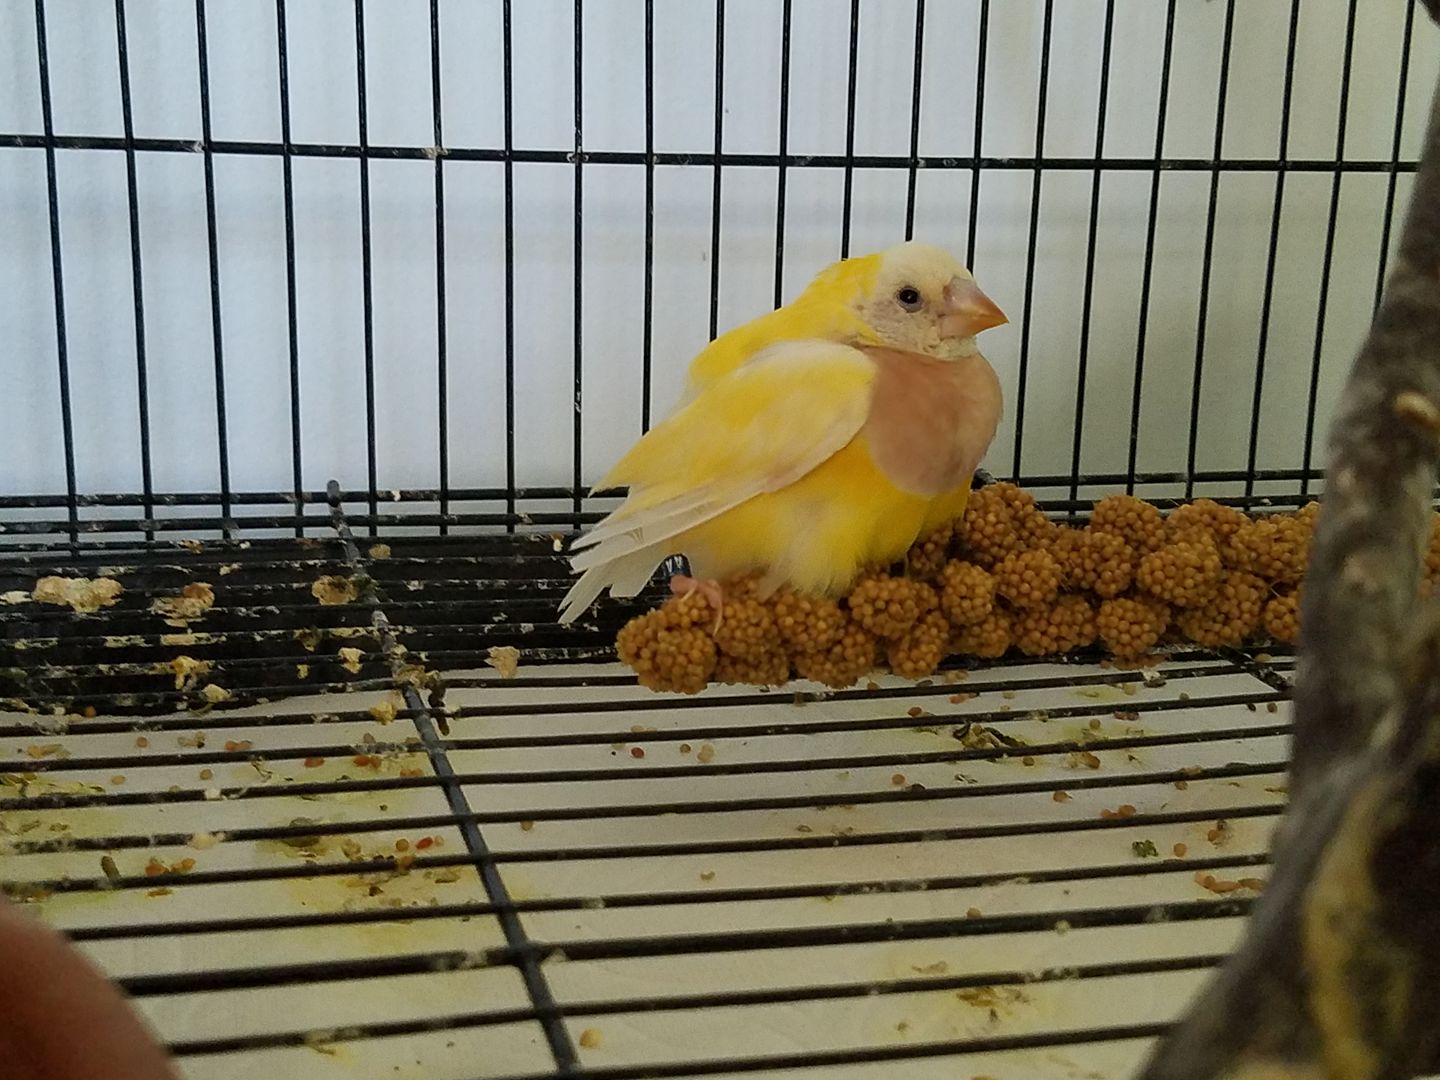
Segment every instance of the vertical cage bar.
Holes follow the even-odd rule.
[[[294,527],[296,536],[304,536],[303,509],[304,504],[297,301],[292,143],[286,8],[285,0],[276,0],[277,48],[282,145],[282,169],[286,262],[287,339],[288,346],[291,442],[292,491],[296,523]]]
[[[507,944],[525,954],[516,964],[554,1060],[558,1077],[573,1078],[585,1075],[540,962],[528,946],[532,946],[499,867],[475,819],[475,813],[450,760],[442,732],[449,733],[443,716],[438,720],[420,696],[412,681],[401,683],[397,676],[405,661],[400,642],[376,594],[367,563],[362,557],[342,508],[340,486],[332,478],[326,486],[331,522],[353,575],[364,583],[359,602],[368,609],[371,625],[385,655],[390,658],[391,671],[425,753],[458,827]]]
[[[357,96],[357,128],[360,151],[359,164],[360,227],[362,271],[362,307],[366,427],[367,504],[370,517],[369,532],[372,537],[379,534],[375,519],[378,511],[378,471],[376,429],[376,394],[373,305],[373,257],[372,253],[368,123],[368,86],[364,0],[355,0]]]
[[[1159,80],[1154,149],[1155,164],[1152,173],[1142,270],[1142,277],[1137,328],[1136,357],[1133,376],[1130,427],[1126,477],[1126,492],[1133,495],[1136,485],[1139,433],[1142,404],[1149,315],[1162,169],[1160,163],[1163,156],[1169,95],[1169,84],[1173,52],[1176,0],[1168,0]]]
[[[1375,288],[1374,307],[1377,311],[1382,300],[1385,279],[1388,268],[1390,240],[1392,230],[1397,182],[1397,166],[1399,162],[1404,130],[1405,106],[1408,87],[1414,21],[1415,3],[1406,3],[1397,89],[1397,96],[1384,210]]]
[[[574,54],[573,87],[574,96],[573,249],[573,376],[572,491],[573,509],[578,518],[582,507],[583,451],[582,439],[583,431],[583,306],[582,301],[583,279],[583,114],[583,0],[575,0],[573,18]]]
[[[228,523],[231,515],[232,499],[230,476],[220,275],[212,129],[205,0],[195,0],[199,88],[206,215],[208,266],[211,308],[211,323],[221,511],[222,521]],[[224,526],[227,536],[230,531],[228,524]]]
[[[506,430],[505,459],[507,532],[514,532],[517,508],[516,451],[515,324],[515,256],[513,122],[514,118],[512,0],[501,0],[504,159],[503,163],[504,205],[504,289],[505,423]]]
[[[778,308],[782,304],[787,170],[791,42],[792,0],[783,0],[782,13],[780,85],[776,212],[776,249],[774,269],[774,306]]]
[[[910,126],[909,157],[904,235],[906,241],[913,240],[919,153],[919,138],[921,113],[925,11],[925,0],[915,0],[914,61],[912,75],[912,92]]]
[[[1223,32],[1212,159],[1216,164],[1212,165],[1208,201],[1199,293],[1195,356],[1192,375],[1191,400],[1187,444],[1185,498],[1193,497],[1195,479],[1209,300],[1220,175],[1218,162],[1222,154],[1230,64],[1232,49],[1235,0],[1227,0]]]
[[[70,542],[78,544],[78,504],[72,404],[65,305],[56,154],[49,63],[48,38],[45,19],[44,0],[35,0],[35,16],[38,71],[44,133],[49,227],[51,244],[52,278],[58,373],[58,387],[67,493],[67,510]]]
[[[433,160],[434,166],[437,365],[437,413],[439,512],[443,516],[449,513],[450,468],[449,455],[447,317],[445,214],[443,111],[441,70],[439,0],[431,0],[429,13]],[[448,535],[448,525],[442,521],[439,527],[440,535]]]
[[[1104,148],[1114,21],[1114,0],[1106,0],[1098,97],[1094,156],[1097,163],[1092,172],[1085,270],[1076,380],[1076,395],[1072,436],[1073,440],[1069,499],[1078,500],[1086,392],[1100,202],[1103,171],[1098,163],[1103,155]],[[1077,514],[1072,509],[1070,516],[1073,523]]]
[[[1348,6],[1335,145],[1336,169],[1333,176],[1328,211],[1326,236],[1317,306],[1316,327],[1306,407],[1305,440],[1302,457],[1301,495],[1308,494],[1310,490],[1319,381],[1324,342],[1324,335],[1339,205],[1344,174],[1340,167],[1344,154],[1358,0],[1351,0]]]
[[[1275,277],[1286,187],[1286,172],[1280,169],[1276,176],[1260,317],[1255,376],[1253,386],[1244,493],[1247,498],[1253,495],[1258,457],[1258,444]],[[1282,93],[1278,151],[1280,161],[1288,159],[1288,153],[1295,64],[1297,47],[1300,0],[1292,0],[1288,30],[1285,75]]]
[[[1023,299],[1015,414],[1015,428],[1011,476],[1017,479],[1021,474],[1030,342],[1030,315],[1033,295],[1043,170],[1039,162],[1043,158],[1054,0],[1045,0],[1037,98],[1035,152],[1028,231],[1025,280]]]
[[[980,165],[983,141],[984,99],[988,37],[990,0],[981,0],[978,15],[975,97],[975,110],[973,134],[970,202],[968,224],[966,264],[973,272],[978,239],[978,214],[982,171]]]
[[[645,169],[644,260],[642,339],[642,383],[641,426],[642,434],[649,430],[651,423],[652,395],[653,296],[655,184],[654,135],[654,0],[644,0],[644,54]]]
[[[714,141],[714,158],[713,171],[709,335],[712,340],[717,336],[718,319],[722,176],[721,156],[723,147],[724,82],[725,10],[724,0],[715,0]]]
[[[127,189],[127,207],[129,223],[135,341],[138,418],[142,482],[142,503],[147,524],[144,531],[147,540],[154,540],[155,532],[151,522],[154,516],[153,479],[144,301],[137,166],[134,138],[133,110],[128,51],[128,37],[124,0],[115,0],[115,17],[118,67],[125,146]]]
[[[860,0],[851,0],[845,148],[845,163],[843,173],[842,216],[840,254],[841,259],[849,257],[850,241],[853,207],[853,187],[857,96],[858,50],[860,22]]]

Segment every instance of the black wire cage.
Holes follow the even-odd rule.
[[[1125,1076],[1233,944],[1268,867],[1267,837],[1284,801],[1291,660],[1283,652],[1178,650],[1153,671],[1005,659],[916,684],[885,676],[848,691],[712,689],[691,699],[647,692],[613,661],[614,633],[654,592],[557,626],[566,535],[614,505],[585,489],[669,405],[689,356],[718,331],[784,302],[826,262],[913,236],[952,247],[1012,316],[986,349],[1007,384],[1007,417],[987,464],[1065,515],[1112,491],[1284,508],[1313,498],[1329,406],[1377,299],[1415,161],[1417,104],[1438,64],[1409,4],[1320,3],[791,0],[217,4],[6,2],[0,4],[0,270],[5,416],[0,446],[0,844],[5,890],[65,932],[129,992],[190,1076],[699,1077]]]

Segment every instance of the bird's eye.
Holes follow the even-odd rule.
[[[895,300],[906,310],[912,312],[918,311],[922,306],[922,298],[918,289],[912,286],[904,286],[897,291]]]

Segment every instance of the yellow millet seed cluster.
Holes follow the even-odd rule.
[[[777,648],[750,659],[742,659],[723,653],[718,655],[713,678],[715,682],[729,684],[774,687],[782,686],[791,679],[791,661],[783,650]]]
[[[1014,645],[1027,655],[1034,656],[1058,655],[1090,645],[1096,638],[1095,612],[1090,601],[1081,595],[1073,594],[1061,597],[1052,604],[1021,611],[1013,618]]]
[[[1132,582],[1135,568],[1134,551],[1122,537],[1112,533],[1098,532],[1088,529],[1064,529],[1057,554],[1063,567],[1066,587],[1093,592],[1101,598],[1117,596],[1129,588]]]
[[[716,668],[717,650],[713,639],[703,629],[676,620],[675,612],[663,608],[643,615],[624,626],[617,637],[616,649],[620,660],[634,670],[640,684],[652,690],[697,693],[708,683]]]
[[[724,654],[739,660],[756,661],[779,651],[780,640],[779,633],[771,607],[754,596],[743,596],[737,600],[727,597],[724,606],[723,617],[713,631],[713,638],[718,649]]]
[[[838,641],[849,617],[838,602],[827,598],[807,596],[787,589],[776,595],[773,604],[774,618],[779,636],[787,648],[793,652],[811,652],[827,649]]]
[[[902,638],[887,643],[887,661],[891,672],[904,678],[919,679],[933,674],[947,655],[951,631],[950,623],[944,615],[937,611],[924,615]]]
[[[1111,495],[1095,503],[1089,523],[1090,530],[1118,535],[1139,553],[1146,553],[1161,547],[1165,540],[1165,521],[1157,507],[1132,495]]]
[[[1166,604],[1148,596],[1131,596],[1106,599],[1099,606],[1096,616],[1097,635],[1106,648],[1118,659],[1133,660],[1143,656],[1157,645],[1170,624],[1170,609]]]
[[[787,587],[771,592],[753,574],[720,583],[723,601],[718,609],[702,590],[675,598],[627,623],[617,636],[616,651],[644,687],[694,694],[712,682],[778,687],[794,676],[836,688],[853,686],[882,668],[903,679],[926,679],[950,657],[996,659],[1013,650],[1028,656],[1060,655],[1096,645],[1120,662],[1141,662],[1158,647],[1185,640],[1209,648],[1236,646],[1257,638],[1294,643],[1299,633],[1299,596],[1320,505],[1312,502],[1293,514],[1248,515],[1212,500],[1200,499],[1165,513],[1132,495],[1100,499],[1085,527],[1056,524],[1040,510],[1032,496],[1010,484],[991,484],[972,492],[964,517],[930,531],[894,566],[868,568],[841,595],[808,596]],[[1433,518],[1422,589],[1430,590],[1440,581],[1440,519]]]
[[[899,638],[923,615],[938,606],[938,598],[931,587],[923,583],[882,575],[873,575],[862,579],[854,588],[848,598],[849,611],[854,619],[866,630],[880,637]]]
[[[1062,572],[1059,562],[1048,550],[1037,549],[1008,556],[994,567],[995,593],[1017,608],[1026,609],[1049,604],[1055,597],[1060,587]]]
[[[1303,523],[1292,517],[1271,516],[1251,522],[1237,532],[1233,540],[1237,567],[1278,583],[1296,583],[1303,574],[1308,557],[1310,532]]]
[[[1007,556],[1021,551],[1021,536],[1017,528],[1009,497],[1000,489],[1009,485],[990,485],[970,493],[965,514],[956,525],[956,537],[967,558],[983,567],[991,567]]]
[[[875,637],[851,620],[846,624],[836,642],[827,648],[809,652],[795,653],[792,659],[796,675],[835,688],[844,688],[852,685],[875,669],[878,657],[878,643]]]
[[[1188,607],[1202,604],[1213,594],[1221,578],[1223,571],[1219,548],[1207,532],[1191,532],[1183,539],[1172,542],[1140,558],[1135,575],[1136,584],[1150,595],[1179,607]]]
[[[912,578],[929,581],[935,579],[943,570],[947,563],[954,540],[955,529],[953,521],[933,530],[915,542],[908,554],[904,565]]]
[[[1262,614],[1262,623],[1267,634],[1275,640],[1291,644],[1298,640],[1299,630],[1299,610],[1300,596],[1298,590],[1271,597],[1265,604]]]
[[[1185,637],[1197,644],[1208,647],[1239,646],[1259,625],[1268,589],[1264,581],[1255,575],[1234,570],[1223,577],[1211,598],[1203,605],[1177,610],[1175,620]]]
[[[975,564],[956,559],[949,562],[941,573],[939,582],[941,610],[950,623],[957,627],[969,626],[982,621],[990,614],[994,605],[995,581],[993,575]]]
[[[952,651],[960,655],[989,659],[1003,657],[1013,644],[1013,617],[1008,611],[996,608],[980,622],[957,629],[951,639]]]

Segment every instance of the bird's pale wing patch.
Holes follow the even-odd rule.
[[[575,544],[582,549],[571,565],[586,574],[572,592],[578,601],[613,583],[623,560],[627,577],[634,577],[637,553],[651,551],[656,566],[668,553],[666,542],[759,494],[780,490],[800,479],[849,443],[865,424],[876,367],[861,353],[841,344],[806,341],[773,346],[707,387],[701,394],[643,437],[601,484],[631,487],[626,502]],[[569,619],[580,612],[567,607]]]

